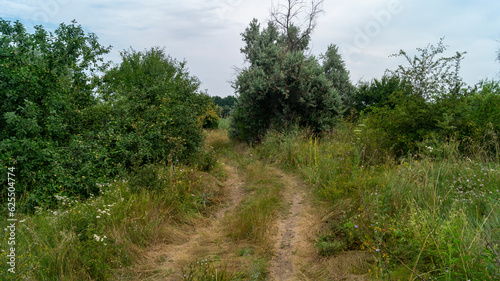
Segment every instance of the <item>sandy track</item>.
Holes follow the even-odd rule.
[[[301,256],[309,256],[312,249],[312,245],[307,236],[307,220],[310,210],[309,200],[305,200],[306,192],[304,184],[294,176],[290,176],[275,168],[271,168],[283,185],[282,193],[284,202],[288,203],[288,208],[278,221],[278,233],[275,239],[275,257],[271,260],[270,277],[271,280],[303,280],[300,277]]]
[[[123,279],[132,280],[182,280],[181,268],[195,261],[195,257],[202,257],[208,255],[214,255],[219,251],[223,251],[229,247],[227,239],[222,234],[222,222],[225,214],[232,211],[240,202],[243,196],[242,187],[244,183],[235,167],[224,164],[224,168],[229,177],[224,183],[227,196],[227,200],[221,208],[211,217],[203,220],[195,226],[189,227],[176,227],[172,228],[172,232],[177,232],[183,239],[177,243],[169,244],[160,243],[147,249],[141,254],[143,257],[137,265],[130,268],[134,275]]]

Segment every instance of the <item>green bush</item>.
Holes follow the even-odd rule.
[[[214,103],[217,107],[218,114],[220,118],[228,118],[231,114],[233,110],[237,100],[236,97],[232,96],[227,96],[223,98],[219,97],[220,96],[216,96],[212,98],[214,102]]]
[[[367,114],[378,108],[382,108],[386,106],[394,108],[396,104],[390,98],[394,93],[399,92],[408,95],[411,93],[411,87],[408,83],[396,76],[385,75],[380,79],[374,79],[370,82],[360,82],[357,87],[357,88],[352,97],[351,106],[354,110],[355,117],[362,113]]]
[[[419,143],[436,131],[437,127],[438,117],[435,113],[435,106],[421,97],[417,96],[407,95],[402,92],[394,92],[389,98],[389,102],[394,104],[394,108],[387,106],[373,109],[371,113],[362,121],[369,128],[373,129],[371,133],[382,136],[382,143],[379,145],[386,151],[390,151],[397,156],[401,156],[410,153],[416,153],[419,148]],[[371,141],[369,136],[368,140]]]
[[[113,172],[98,156],[106,151],[95,139],[83,139],[84,135],[96,135],[95,127],[87,127],[89,114],[99,102],[95,95],[95,90],[99,83],[97,72],[106,70],[106,65],[101,57],[111,49],[100,44],[93,33],[86,34],[81,27],[74,22],[68,25],[62,24],[52,33],[48,33],[40,26],[36,26],[34,34],[29,34],[20,22],[13,23],[0,19],[0,62],[2,66],[0,84],[0,157],[1,161],[0,170],[4,175],[9,167],[15,167],[17,195],[27,202],[23,207],[29,209],[39,204],[54,203],[53,195],[59,193],[73,196],[86,197],[96,192],[96,183],[100,178]],[[0,184],[6,185],[6,178],[1,177]],[[1,191],[0,198],[5,198],[7,192]],[[101,165],[101,170],[95,169]]]
[[[155,47],[143,52],[123,51],[121,64],[110,69],[101,57],[111,49],[99,44],[94,33],[86,34],[81,27],[74,22],[69,25],[61,24],[54,34],[46,32],[41,26],[36,26],[34,34],[28,34],[20,22],[13,23],[0,19],[0,63],[2,67],[0,83],[0,161],[0,172],[7,175],[7,169],[13,167],[16,172],[16,191],[22,210],[30,210],[39,205],[56,206],[55,194],[84,199],[98,191],[97,184],[112,180],[117,175],[145,165],[167,163],[196,161],[203,139],[202,128],[217,128],[218,118],[212,99],[205,93],[199,91],[200,81],[188,73],[184,62],[178,62],[165,54],[164,50]],[[7,190],[1,190],[0,198],[5,198]],[[6,178],[1,177],[0,184],[6,185]],[[102,78],[97,73],[105,73]]]
[[[152,48],[141,53],[133,50],[122,52],[122,63],[105,74],[102,90],[104,99],[113,105],[112,123],[114,127],[108,128],[106,133],[111,134],[110,130],[115,130],[119,135],[115,137],[115,149],[121,151],[119,162],[128,167],[138,166],[149,163],[168,162],[187,159],[196,153],[202,142],[202,126],[216,126],[217,117],[214,110],[211,115],[209,109],[214,107],[211,99],[205,94],[198,91],[200,83],[196,77],[190,76],[186,69],[185,62],[178,62],[170,57],[161,48]]]
[[[500,121],[500,83],[497,81],[481,81],[474,90],[463,99],[462,106],[459,107],[460,112],[455,113],[457,126],[459,137],[464,143],[475,144],[479,146],[491,156],[498,158],[500,151],[499,147]]]

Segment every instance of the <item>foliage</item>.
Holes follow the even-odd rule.
[[[402,92],[395,92],[389,97],[389,102],[395,104],[395,107],[386,106],[379,108],[374,108],[370,115],[364,121],[367,127],[374,130],[366,133],[380,135],[382,142],[379,143],[380,147],[386,151],[390,151],[397,156],[401,156],[407,153],[413,153],[417,152],[419,148],[418,144],[430,136],[436,130],[438,122],[437,118],[439,117],[435,112],[436,107],[425,101],[421,96],[407,95]]]
[[[498,83],[493,81],[483,81],[473,88],[465,88],[458,74],[459,66],[463,53],[457,53],[454,57],[437,57],[446,50],[441,40],[437,47],[430,45],[424,49],[419,48],[420,56],[412,59],[402,50],[399,55],[408,59],[409,67],[400,66],[397,70],[385,75],[379,80],[375,79],[369,83],[360,83],[353,99],[354,117],[361,111],[361,122],[367,126],[365,133],[369,135],[366,139],[377,140],[378,149],[389,151],[395,156],[399,157],[408,154],[422,153],[446,140],[454,139],[459,141],[459,149],[463,152],[475,154],[472,150],[488,151],[489,156],[496,157],[498,153],[498,146],[497,142],[500,122],[496,113],[498,105]]]
[[[439,146],[443,141],[453,139],[458,141],[458,149],[463,153],[474,154],[479,151],[486,153],[488,157],[498,158],[498,135],[500,131],[500,120],[497,113],[499,109],[499,93],[498,82],[490,81],[482,81],[474,88],[460,90],[459,94],[439,98],[431,102],[412,92],[413,88],[399,84],[399,89],[389,94],[384,101],[364,109],[361,120],[368,128],[364,131],[366,142],[376,142],[380,150],[389,151],[396,156],[401,156],[410,153],[424,153],[433,147]],[[376,96],[379,92],[377,80],[372,85],[359,87],[358,93],[366,93],[365,97]],[[390,89],[392,85],[387,85]]]
[[[227,96],[223,98],[222,98],[218,96],[214,96],[213,99],[215,105],[218,106],[219,110],[218,114],[220,118],[226,118],[230,116],[235,105],[237,100],[236,97],[232,96]]]
[[[406,52],[402,50],[397,54],[391,55],[396,57],[401,56],[405,58],[409,64],[408,68],[400,65],[396,71],[391,71],[391,73],[409,82],[413,87],[414,93],[427,100],[433,99],[459,91],[463,84],[459,75],[460,63],[463,57],[466,52],[457,52],[453,57],[436,57],[445,52],[446,47],[443,43],[443,38],[441,38],[437,46],[429,45],[425,48],[417,48],[419,55],[412,58]]]
[[[102,98],[112,104],[113,112],[110,122],[114,125],[104,132],[109,136],[113,135],[112,130],[117,130],[121,134],[115,138],[114,146],[117,151],[118,162],[122,163],[127,167],[140,166],[148,163],[169,162],[185,159],[193,155],[202,144],[202,125],[212,126],[217,119],[211,99],[206,94],[197,92],[200,84],[196,77],[190,76],[185,67],[185,62],[180,63],[166,55],[163,49],[157,48],[152,48],[141,53],[133,50],[122,52],[122,63],[108,71],[103,79],[104,83]]]
[[[403,80],[396,76],[385,75],[380,79],[374,79],[369,82],[360,82],[352,95],[351,105],[354,112],[351,112],[357,117],[360,113],[368,114],[376,108],[382,108],[386,106],[393,108],[397,105],[392,102],[390,97],[397,92],[403,92],[407,95],[411,95],[411,87]]]
[[[291,50],[288,45],[290,33],[286,34],[280,32],[275,23],[269,22],[267,27],[261,31],[259,23],[254,19],[242,35],[246,46],[241,49],[250,65],[241,71],[233,85],[239,95],[237,104],[232,117],[231,136],[250,142],[258,141],[268,129],[288,127],[295,123],[305,127],[310,127],[313,131],[318,132],[330,129],[334,122],[334,118],[341,113],[341,101],[338,93],[332,86],[332,82],[327,79],[321,66],[315,58],[304,54],[307,44],[295,44]],[[293,36],[298,36],[296,32]]]
[[[99,44],[95,35],[91,33],[86,34],[81,27],[74,22],[68,25],[62,24],[52,33],[47,32],[40,26],[36,26],[33,34],[27,33],[24,26],[18,21],[13,23],[0,19],[0,92],[1,98],[0,147],[1,171],[5,172],[8,167],[16,167],[16,190],[19,195],[23,195],[31,206],[53,201],[53,195],[58,193],[85,197],[97,191],[96,182],[99,178],[112,172],[105,170],[108,163],[101,157],[108,152],[106,147],[98,146],[94,140],[86,140],[81,137],[88,132],[97,133],[91,122],[94,108],[99,103],[94,94],[99,82],[98,73],[106,69],[107,64],[103,63],[102,55],[108,53],[110,49]],[[1,178],[0,184],[4,185],[6,178]],[[1,193],[3,199],[6,194],[4,189]],[[105,169],[93,169],[98,166]]]
[[[349,108],[352,107],[353,102],[352,97],[354,93],[355,89],[350,80],[349,73],[346,69],[345,64],[338,52],[338,47],[334,45],[329,45],[326,53],[320,56],[323,61],[323,67],[325,75],[329,81],[331,81],[333,88],[337,90],[341,98],[342,98],[343,104]]]
[[[49,209],[37,208],[33,214],[18,214],[18,223],[16,229],[16,280],[111,280],[120,279],[112,273],[131,265],[138,256],[138,249],[168,239],[169,233],[164,229],[173,224],[185,223],[196,217],[209,212],[221,202],[221,191],[218,178],[198,170],[192,166],[180,166],[170,167],[149,165],[135,172],[130,180],[122,179],[106,184],[100,184],[98,196],[90,196],[88,200],[81,201],[65,196],[55,196],[58,203],[57,209]],[[0,276],[1,280],[11,280],[12,274],[7,271],[8,264],[2,262]],[[1,245],[7,245],[9,236],[7,232],[2,231],[0,238]],[[2,224],[7,225],[7,214],[2,212]],[[7,250],[0,253],[1,259],[6,260]]]
[[[467,97],[463,99],[461,106],[454,106],[458,112],[452,112],[456,118],[456,124],[454,127],[459,133],[459,139],[463,142],[472,145],[477,144],[483,147],[485,151],[495,154],[497,161],[500,152],[499,145],[499,141],[498,137],[500,133],[500,83],[497,81],[481,81],[475,89],[471,90]]]

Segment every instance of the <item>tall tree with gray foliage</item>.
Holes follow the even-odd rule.
[[[245,44],[241,50],[248,65],[241,69],[233,85],[238,95],[238,101],[233,113],[230,135],[248,142],[258,141],[270,129],[280,130],[295,124],[318,132],[328,130],[332,127],[336,119],[342,112],[342,102],[339,92],[335,88],[325,72],[325,67],[320,64],[317,58],[307,53],[311,35],[316,25],[317,16],[322,12],[321,7],[322,1],[311,1],[309,10],[305,1],[289,0],[285,4],[274,7],[271,12],[271,19],[265,28],[261,28],[260,24],[255,18],[241,35]]]

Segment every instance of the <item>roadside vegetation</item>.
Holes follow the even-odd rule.
[[[460,63],[467,53],[461,51],[447,57],[444,40],[417,49],[415,55],[403,50],[393,56],[405,58],[406,63],[378,78],[353,85],[337,47],[332,43],[322,55],[312,56],[309,45],[323,1],[312,1],[309,7],[303,1],[291,0],[272,8],[270,21],[264,26],[254,19],[242,34],[245,63],[232,83],[237,97],[211,97],[199,89],[201,81],[188,73],[186,63],[170,57],[162,48],[155,47],[142,51],[124,50],[117,66],[104,62],[102,58],[111,49],[100,44],[94,34],[86,34],[78,23],[62,24],[51,34],[38,25],[30,35],[22,24],[0,20],[0,173],[16,175],[14,180],[1,176],[0,186],[15,187],[15,209],[1,208],[0,221],[5,226],[11,212],[17,220],[15,234],[16,274],[9,273],[10,264],[1,262],[1,280],[126,280],[173,277],[189,280],[268,280],[276,253],[278,226],[290,212],[290,185],[276,166],[302,179],[311,194],[301,190],[301,200],[308,200],[313,224],[301,238],[309,250],[300,265],[290,266],[295,277],[313,280],[331,280],[354,277],[364,280],[493,280],[500,279],[500,82],[488,79],[469,86],[460,79]],[[190,245],[184,257],[169,258],[167,249],[143,271],[133,267],[158,245]],[[0,260],[8,261],[11,232],[4,228]],[[338,260],[350,254],[356,262],[339,266]],[[5,187],[0,193],[3,203],[13,197]],[[288,221],[298,224],[303,217]],[[200,229],[217,233],[197,233]]]
[[[164,227],[178,223],[189,223],[191,219],[204,215],[222,200],[221,188],[217,183],[221,178],[213,150],[204,145],[203,128],[217,128],[218,119],[212,99],[199,89],[200,82],[186,71],[185,63],[169,57],[160,47],[142,51],[128,50],[122,51],[122,63],[112,66],[101,59],[111,48],[100,45],[95,34],[86,34],[76,22],[60,25],[52,34],[37,25],[33,34],[28,33],[20,22],[13,23],[0,19],[1,109],[0,136],[0,171],[4,176],[9,172],[15,176],[0,178],[0,185],[15,187],[15,193],[9,193],[5,187],[0,192],[2,202],[15,203],[15,209],[2,208],[1,222],[5,227],[10,213],[17,219],[15,234],[16,274],[10,273],[7,255],[13,254],[8,245],[11,231],[4,231],[2,237],[1,268],[0,279],[73,280],[104,280],[113,277],[113,270],[129,265],[137,256],[139,249],[160,240],[169,240],[169,234]]]
[[[411,154],[402,158],[395,158],[386,153],[382,158],[379,151],[375,155],[378,160],[374,162],[367,148],[373,145],[373,140],[362,136],[368,127],[346,123],[337,127],[335,131],[318,138],[299,131],[284,133],[269,133],[257,149],[260,156],[269,161],[278,163],[284,168],[299,174],[307,181],[320,201],[325,202],[330,215],[324,218],[324,229],[318,236],[314,245],[318,254],[329,257],[349,251],[368,251],[373,257],[368,274],[377,279],[390,280],[489,280],[499,277],[499,258],[498,254],[500,197],[499,189],[500,173],[498,162],[483,156],[487,153],[479,149],[467,157],[458,152],[456,141],[447,142],[436,148],[442,156],[437,157],[426,154]]]
[[[274,163],[299,174],[311,185],[318,199],[326,205],[330,215],[324,218],[325,226],[314,244],[319,255],[334,256],[350,251],[366,251],[373,255],[372,263],[366,273],[377,280],[492,280],[500,277],[499,180],[500,87],[498,81],[484,80],[473,86],[467,86],[460,77],[460,63],[467,53],[457,52],[451,56],[444,56],[447,48],[442,39],[435,45],[418,48],[415,56],[403,50],[393,56],[404,58],[408,63],[386,73],[382,78],[351,86],[342,60],[333,44],[322,58],[322,65],[304,55],[317,11],[314,1],[305,26],[296,26],[293,21],[301,22],[297,11],[306,9],[297,1],[290,1],[272,13],[271,20],[264,29],[254,20],[242,35],[247,46],[241,50],[250,66],[241,70],[233,85],[240,96],[232,117],[230,137],[251,143],[263,160]]]

